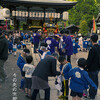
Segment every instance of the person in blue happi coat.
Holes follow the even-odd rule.
[[[83,96],[83,92],[84,90],[89,88],[88,85],[90,85],[93,89],[94,87],[94,91],[90,91],[93,92],[97,91],[97,87],[93,81],[91,79],[88,74],[84,69],[86,66],[86,59],[82,58],[80,58],[77,63],[78,63],[78,67],[76,67],[70,70],[68,74],[68,77],[66,74],[67,78],[70,78],[71,76],[70,87],[71,91],[70,95],[72,96],[72,100],[81,100],[82,96]]]
[[[26,45],[25,42],[21,41],[21,46],[22,44],[23,49],[26,49]]]
[[[20,34],[21,38],[20,41],[23,41],[24,35],[24,33],[22,31]]]
[[[88,41],[88,47],[87,47],[89,51],[92,47],[92,43],[90,39]]]
[[[73,44],[72,39],[69,33],[70,33],[69,30],[65,29],[63,31],[63,35],[64,33],[66,37],[65,40],[65,49],[64,47],[63,52],[65,52],[66,57],[67,61],[71,63],[71,56],[73,53]]]
[[[66,51],[65,48],[66,44],[65,43],[66,37],[64,33],[63,32],[62,30],[60,33],[60,35],[56,35],[60,38],[59,39],[58,51],[60,55],[66,55]]]
[[[57,43],[59,42],[54,39],[53,38],[54,34],[53,33],[49,33],[49,37],[45,39],[45,43],[49,44],[48,45],[48,50],[50,50],[51,54],[55,53],[55,47],[57,47],[59,43]]]
[[[83,43],[83,51],[87,51],[88,43],[87,38],[84,38]]]
[[[33,49],[33,37],[31,33],[30,38],[31,46]]]
[[[28,41],[29,36],[27,32],[25,35],[25,39],[27,43]]]
[[[98,44],[100,45],[100,40],[98,40]]]
[[[17,46],[17,49],[21,49],[21,44],[20,42]]]
[[[37,51],[41,54],[40,57],[41,61],[43,59],[49,55],[51,55],[51,53],[47,48],[48,44],[47,46],[47,43],[41,43],[40,45],[40,49]]]
[[[64,80],[62,81],[62,90],[61,90],[63,94],[61,96],[59,96],[59,100],[60,98],[65,98],[66,100],[68,100],[68,94],[69,94],[69,86],[68,83],[69,83],[68,72],[72,69],[72,65],[70,64],[71,63],[67,61],[65,56],[61,55],[58,60],[60,62],[61,65],[60,65],[60,71],[62,75],[64,76]],[[66,92],[66,94],[64,95],[64,88]],[[64,82],[64,81],[66,81]],[[65,83],[65,84],[64,83]],[[66,96],[65,96],[66,95]]]
[[[11,39],[10,39],[8,43],[9,45],[8,44],[9,53],[12,54],[13,48],[13,43]]]
[[[20,69],[22,78],[21,81],[20,85],[20,89],[24,89],[24,82],[25,72],[22,71],[24,70],[22,70],[24,66],[25,63],[26,65],[26,56],[29,55],[30,52],[29,49],[24,49],[23,51],[19,56],[17,61],[17,65]]]
[[[78,45],[78,39],[74,39],[76,40],[73,40],[73,52],[75,59],[76,57],[77,52],[78,54],[78,48],[80,48],[80,45]]]
[[[30,35],[30,40],[31,44],[33,41],[33,37],[34,36]]]
[[[39,31],[35,31],[37,32],[33,33],[33,39],[34,49],[34,53],[37,53],[36,49],[38,48],[41,37],[41,32]]]

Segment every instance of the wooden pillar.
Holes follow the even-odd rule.
[[[55,24],[57,24],[57,18],[55,18]],[[55,13],[57,13],[57,8],[56,11]]]
[[[63,18],[63,12],[60,12],[60,20],[64,19]]]
[[[45,23],[45,12],[46,14],[45,10],[47,10],[45,8],[43,9],[44,13],[43,23]]]
[[[60,12],[60,21],[62,24],[62,28],[63,28],[64,23],[62,23],[63,17],[63,12]]]

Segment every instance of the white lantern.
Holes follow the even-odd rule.
[[[58,13],[58,18],[60,18],[60,13]]]
[[[68,12],[63,12],[63,20],[68,20]]]
[[[52,13],[52,17],[54,17],[54,13]]]
[[[31,12],[29,12],[29,17],[31,17]]]
[[[16,11],[16,16],[18,16],[18,11]]]
[[[39,12],[39,17],[43,17],[41,15],[41,12]]]
[[[55,18],[57,18],[58,14],[56,12],[55,14]]]
[[[51,17],[51,13],[49,13],[49,17]]]
[[[38,17],[38,12],[36,12],[36,17]]]
[[[13,9],[12,14],[12,16],[15,16],[15,11]]]
[[[48,12],[45,13],[46,18],[48,18]]]
[[[21,11],[19,11],[19,16],[21,16]]]
[[[32,11],[33,15],[32,17],[35,17],[35,12],[33,12]]]
[[[10,10],[8,8],[4,8],[3,11],[3,17],[8,18],[10,17]]]
[[[26,11],[25,14],[26,12],[26,17],[28,17],[28,13],[30,13]]]

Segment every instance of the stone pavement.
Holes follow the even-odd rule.
[[[8,77],[5,83],[1,84],[0,91],[0,100],[29,100],[29,99],[25,97],[25,95],[24,91],[22,91],[19,89],[20,81],[21,78],[20,71],[16,64],[18,56],[21,51],[22,50],[18,50],[17,55],[15,58],[12,53],[12,55],[9,55],[9,57],[4,66],[6,73]],[[54,77],[50,77],[49,79],[49,83],[51,88],[51,95],[50,100],[58,100],[57,94],[57,90],[55,88],[55,84],[54,86],[55,79]],[[81,57],[87,58],[88,53],[84,52],[80,52],[77,54],[77,58],[74,58],[72,55],[72,65],[73,67],[77,66],[76,64],[76,60]],[[38,65],[37,64],[39,60],[39,55],[37,54],[33,54],[32,49],[29,45],[27,45],[29,49],[30,48],[31,49],[31,53],[33,57],[34,61],[34,63],[33,61],[34,65]],[[94,100],[100,100],[100,91],[98,88],[98,93],[96,99]],[[16,86],[14,86],[14,83],[16,83]],[[71,100],[71,97],[69,97],[69,100]],[[99,76],[99,81],[100,79],[100,74]],[[59,70],[58,66],[57,69]],[[13,80],[18,79],[15,81]],[[100,85],[99,86],[100,88]]]

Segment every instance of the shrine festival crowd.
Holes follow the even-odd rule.
[[[97,96],[98,84],[98,75],[100,68],[100,39],[99,41],[98,36],[96,33],[91,35],[88,39],[88,37],[84,37],[80,34],[75,34],[72,38],[68,30],[64,29],[59,32],[59,33],[55,34],[51,32],[49,33],[45,32],[44,34],[41,30],[37,30],[34,32],[25,32],[27,33],[19,32],[11,32],[7,33],[3,31],[0,31],[0,85],[7,81],[5,81],[7,77],[7,76],[4,71],[4,64],[10,55],[14,55],[16,58],[17,50],[21,50],[21,52],[18,57],[17,61],[17,65],[21,73],[21,77],[20,86],[19,85],[20,90],[24,91],[25,93],[26,98],[28,98],[32,100],[36,100],[37,94],[38,94],[40,90],[44,90],[45,94],[44,96],[44,100],[50,100],[50,87],[48,83],[48,77],[55,77],[55,86],[59,94],[58,97],[61,100],[69,100],[68,95],[72,96],[72,100],[80,100],[83,98],[89,100],[95,100],[96,94]],[[39,62],[36,66],[31,64],[34,59],[30,53],[30,51],[27,47],[27,43],[30,43],[31,48],[33,48],[34,52],[33,54],[38,53],[40,58]],[[82,57],[78,59],[77,58],[77,53],[79,52],[86,52],[89,54],[88,55],[87,59],[86,59]],[[71,63],[71,58],[72,54],[77,62],[77,66],[72,66]],[[56,70],[57,66],[57,59],[60,63],[59,68],[60,72]],[[71,91],[69,92],[69,87]]]

